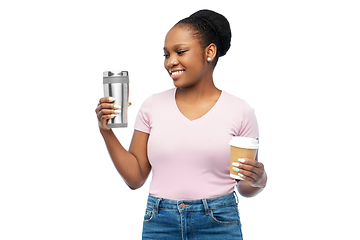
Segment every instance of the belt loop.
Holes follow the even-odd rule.
[[[160,201],[163,199],[161,198],[157,198],[156,205],[155,203],[155,208],[154,211],[155,209],[155,214],[158,214]]]
[[[206,215],[209,215],[210,211],[208,206],[207,203],[206,199],[202,199],[203,204],[205,209]]]
[[[232,193],[234,193],[236,200],[236,204],[240,203],[239,202],[238,196],[237,195],[235,191]]]

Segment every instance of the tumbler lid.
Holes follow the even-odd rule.
[[[128,71],[125,71],[116,70],[112,71],[107,71],[103,72],[103,77],[127,77],[128,75]]]

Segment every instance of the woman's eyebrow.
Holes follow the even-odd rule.
[[[173,48],[175,49],[183,45],[187,45],[183,43],[179,43],[181,44],[176,44]],[[162,49],[165,51],[167,51],[167,48],[165,47]]]

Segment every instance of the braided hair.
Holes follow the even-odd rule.
[[[188,17],[183,19],[179,21],[176,25],[184,25],[189,27],[193,34],[199,41],[204,50],[209,44],[214,43],[217,48],[217,52],[216,56],[214,60],[214,67],[218,60],[218,58],[225,55],[229,49],[231,44],[231,32],[230,25],[227,19],[222,15],[213,11],[209,10],[201,10],[194,13]]]

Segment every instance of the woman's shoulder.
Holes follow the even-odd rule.
[[[241,98],[226,92],[227,91],[223,91],[224,99],[227,103],[228,104],[232,106],[247,105],[249,104],[245,101],[245,100]]]
[[[223,91],[224,93],[224,97],[223,106],[225,107],[234,114],[239,114],[245,116],[250,114],[251,115],[255,114],[254,113],[254,109],[248,104],[248,102],[241,98],[231,94]]]

